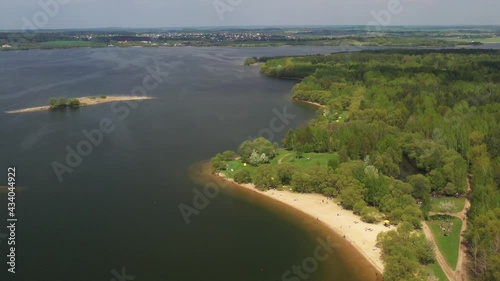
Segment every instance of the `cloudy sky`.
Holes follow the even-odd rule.
[[[500,0],[327,0],[0,0],[0,29],[23,29],[29,26],[41,29],[66,28],[127,27],[173,27],[196,26],[243,26],[266,25],[364,25],[375,20],[380,15],[379,22],[391,25],[500,25]]]

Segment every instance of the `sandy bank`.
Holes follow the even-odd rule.
[[[81,104],[80,107],[112,102],[117,101],[125,101],[142,100],[153,99],[153,97],[139,96],[108,96],[104,99],[99,97],[94,98],[86,97],[82,97],[78,98]],[[50,106],[41,106],[37,107],[34,107],[15,110],[4,112],[11,114],[16,113],[20,113],[33,112],[50,110]]]
[[[331,199],[327,199],[325,196],[318,194],[302,194],[285,191],[272,190],[268,191],[261,191],[255,188],[254,184],[239,184],[237,185],[286,204],[299,210],[317,219],[327,225],[338,234],[342,236],[360,251],[381,274],[385,268],[380,254],[380,249],[375,246],[378,233],[389,230],[381,224],[374,225],[362,222],[359,217],[351,211],[344,210]],[[234,180],[225,178],[228,180],[234,183]],[[371,231],[366,229],[373,229]]]
[[[303,194],[286,191],[271,190],[267,191],[261,191],[255,188],[254,184],[238,184],[221,174],[218,175],[211,175],[219,181],[228,181],[237,188],[242,188],[278,202],[280,202],[301,212],[311,217],[320,224],[322,224],[341,237],[345,236],[345,240],[357,250],[374,268],[381,275],[384,269],[384,265],[381,256],[381,250],[376,247],[376,237],[381,232],[390,230],[382,224],[370,224],[362,222],[358,216],[354,215],[352,211],[344,210],[331,199],[319,194]],[[203,165],[202,171],[205,175],[210,174],[209,163]]]

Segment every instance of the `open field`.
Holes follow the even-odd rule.
[[[439,279],[437,280],[444,281],[448,281],[448,279],[445,274],[444,272],[438,263],[437,262],[429,265],[428,264],[428,268],[433,271],[431,272]]]
[[[276,157],[271,160],[270,162],[273,166],[277,166],[280,161],[282,164],[287,163],[302,167],[313,167],[318,165],[322,166],[326,166],[328,162],[333,156],[333,154],[327,153],[304,153],[302,158],[296,158],[297,153],[283,149],[278,149],[278,153]],[[246,165],[240,160],[235,160],[231,161],[227,161],[227,170],[222,171],[225,176],[229,178],[234,178],[234,174],[243,168],[247,168],[253,178],[255,174],[256,167],[250,165]]]
[[[93,42],[85,41],[46,41],[48,42],[43,42],[39,43],[40,47],[45,48],[63,48],[82,47],[90,47],[95,46],[97,45]]]
[[[487,38],[478,40],[479,42],[484,43],[500,43],[500,36],[496,36],[498,37]]]
[[[432,216],[430,221],[427,222],[432,231],[436,241],[439,249],[452,269],[456,268],[459,253],[460,241],[460,233],[462,225],[462,220],[458,218],[454,217],[446,216]],[[444,232],[440,227],[440,225],[446,229]],[[444,236],[446,232],[449,236]],[[454,224],[450,227],[450,223]]]
[[[431,198],[431,212],[440,212],[439,207],[439,203],[447,201],[451,201],[455,203],[455,208],[450,212],[452,213],[456,213],[462,211],[464,207],[465,203],[465,198],[445,197],[441,197],[443,198]]]

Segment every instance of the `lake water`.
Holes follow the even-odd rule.
[[[7,240],[0,235],[0,280],[47,281],[86,281],[111,280],[124,271],[130,280],[177,280],[197,281],[242,280],[282,280],[282,274],[312,255],[319,244],[316,238],[326,239],[326,232],[308,218],[250,194],[226,188],[186,224],[179,210],[180,203],[193,206],[193,188],[203,189],[190,178],[189,167],[226,149],[236,149],[243,140],[263,132],[278,143],[289,128],[301,126],[316,114],[311,106],[290,101],[290,91],[296,82],[269,79],[259,75],[257,67],[241,66],[245,57],[329,53],[342,48],[281,47],[271,48],[160,48],[41,50],[0,53],[0,111],[43,105],[53,96],[79,97],[85,96],[141,94],[143,90],[158,99],[117,105],[105,104],[61,112],[40,112],[12,115],[0,114],[0,149],[1,185],[6,185],[7,167],[16,166],[17,186],[24,187],[16,196],[16,275],[7,274]],[[337,237],[331,237],[339,246],[317,269],[308,274],[308,280],[368,280],[374,277],[362,269],[367,264]],[[114,129],[89,147],[79,145],[87,139],[83,131],[96,132],[101,122]],[[277,115],[283,117],[284,112],[295,117],[286,119],[283,130],[269,134],[270,120]],[[0,233],[6,233],[7,194],[0,194]],[[73,170],[63,174],[61,183],[52,166],[55,161]],[[72,169],[66,160],[68,149],[86,152],[80,159],[70,158]]]

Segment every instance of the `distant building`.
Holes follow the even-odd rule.
[[[4,44],[6,45],[2,45],[2,48],[12,48],[12,46],[10,45]]]

